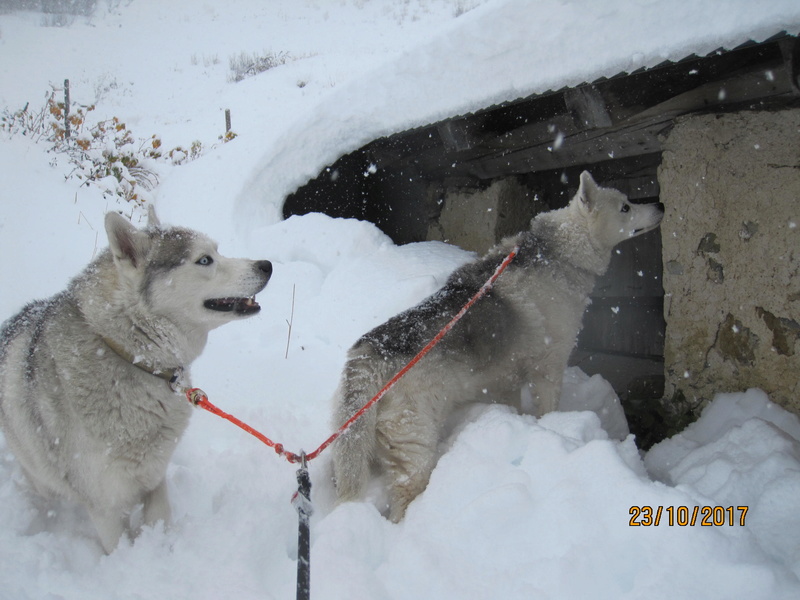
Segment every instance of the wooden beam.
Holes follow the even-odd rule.
[[[505,135],[506,145],[513,147],[509,140],[527,144],[522,148],[490,153],[480,157],[472,157],[456,167],[457,171],[463,171],[480,178],[491,178],[534,171],[561,168],[576,164],[592,164],[615,158],[622,158],[661,151],[660,135],[669,128],[674,118],[687,113],[740,104],[792,93],[791,75],[785,63],[770,62],[722,80],[707,83],[644,110],[612,126],[594,129],[587,129],[563,136],[558,144],[553,143],[552,134],[533,142],[531,135],[536,130],[530,126],[518,136]],[[598,102],[596,97],[588,102]]]
[[[457,166],[456,170],[463,170],[476,177],[484,179],[544,170],[557,169],[578,164],[592,164],[609,160],[625,158],[661,151],[660,134],[671,125],[671,119],[660,119],[654,122],[602,130],[584,131],[567,137],[558,149],[552,147],[549,143],[541,144],[513,152],[475,159]]]
[[[467,118],[453,119],[442,122],[437,125],[437,130],[445,148],[449,151],[459,152],[472,149],[485,141],[485,135],[480,134],[482,118],[477,117]]]
[[[571,111],[578,127],[582,129],[593,129],[609,127],[612,125],[612,120],[604,99],[602,95],[594,85],[584,85],[566,91],[564,95],[567,108]]]
[[[785,38],[778,43],[785,62],[790,78],[790,84],[796,94],[800,92],[800,44],[796,38]]]
[[[784,62],[771,61],[745,71],[736,73],[724,79],[706,83],[645,110],[629,118],[626,122],[632,123],[649,120],[658,115],[672,117],[693,112],[770,98],[775,96],[792,93],[792,87],[787,67]]]

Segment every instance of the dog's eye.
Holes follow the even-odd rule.
[[[621,211],[622,213],[626,213],[630,211],[630,205],[626,204],[623,204]]]
[[[211,257],[207,255],[200,258],[197,262],[196,260],[196,264],[204,266],[208,266],[212,264],[214,262],[212,257]]]

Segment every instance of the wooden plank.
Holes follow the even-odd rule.
[[[780,61],[769,61],[749,70],[740,72],[724,79],[706,83],[645,110],[629,118],[626,123],[644,122],[657,117],[674,117],[691,112],[761,100],[779,95],[792,93],[790,77],[786,64]]]
[[[521,150],[474,159],[456,166],[454,170],[463,171],[478,178],[486,179],[515,174],[562,168],[578,164],[588,165],[612,159],[619,159],[662,151],[659,137],[671,124],[671,119],[666,118],[650,123],[641,123],[627,127],[617,127],[606,130],[585,131],[566,137],[557,149],[549,143],[542,143]]]
[[[622,158],[660,151],[661,147],[658,136],[668,128],[675,117],[686,113],[740,104],[793,93],[791,70],[786,61],[773,60],[721,80],[706,83],[639,112],[614,125],[608,102],[595,86],[585,86],[565,92],[566,104],[578,112],[579,125],[568,122],[569,115],[557,115],[538,123],[526,125],[484,143],[487,152],[481,156],[474,156],[481,149],[473,146],[470,157],[457,157],[461,162],[450,157],[450,164],[456,163],[455,171],[484,179],[541,170],[562,168],[575,164],[593,164],[613,158]]]

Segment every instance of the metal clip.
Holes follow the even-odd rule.
[[[192,388],[186,392],[186,397],[194,406],[198,406],[201,402],[209,400],[206,394],[201,388]]]
[[[300,458],[300,466],[297,472],[298,489],[292,497],[291,503],[295,508],[302,519],[306,519],[313,514],[313,506],[310,499],[311,487],[310,478],[307,467],[307,460],[305,452],[301,452],[299,456]]]
[[[172,391],[179,394],[184,392],[184,388],[181,384],[183,378],[184,372],[183,366],[175,368],[171,377],[169,378],[168,383],[169,386]]]

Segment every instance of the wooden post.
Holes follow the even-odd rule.
[[[231,129],[231,116],[230,109],[225,109],[225,119],[226,133],[228,133]]]
[[[69,115],[70,107],[70,96],[69,79],[64,79],[64,98],[65,108],[64,112],[65,134],[65,139],[69,139],[71,134],[70,129]]]

